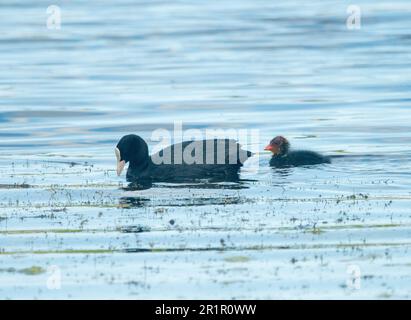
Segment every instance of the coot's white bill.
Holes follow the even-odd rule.
[[[120,176],[125,166],[125,161],[123,160],[121,160],[121,154],[119,149],[117,148],[115,148],[115,153],[117,160],[117,175]]]

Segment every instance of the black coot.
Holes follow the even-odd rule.
[[[281,136],[278,136],[270,141],[269,145],[266,146],[264,150],[272,151],[273,155],[270,161],[270,166],[277,167],[287,167],[300,166],[313,165],[327,163],[331,163],[330,158],[311,151],[300,150],[294,151],[290,151],[290,144],[287,139]]]
[[[196,141],[187,141],[169,146],[155,154],[149,155],[147,143],[140,137],[132,134],[121,138],[115,150],[117,161],[117,173],[119,176],[128,161],[129,165],[127,172],[127,180],[131,182],[141,181],[148,182],[191,182],[205,179],[212,182],[235,181],[239,181],[239,170],[243,163],[253,154],[249,151],[243,150],[239,144],[234,140],[226,139],[219,139]]]

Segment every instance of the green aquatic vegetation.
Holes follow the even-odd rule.
[[[225,257],[224,260],[224,261],[234,263],[243,263],[247,262],[251,260],[249,257],[245,256],[233,256],[229,257]]]
[[[243,283],[245,281],[241,280],[224,280],[226,281],[222,281],[221,283],[223,286],[227,286],[235,284]]]
[[[406,227],[410,227],[411,225],[400,224],[390,223],[392,224],[387,223],[385,224],[349,224],[343,225],[325,226],[321,227],[321,229],[326,230],[330,230],[353,229],[362,229],[385,228]]]
[[[151,252],[155,253],[156,252],[165,252],[169,250],[162,248],[151,248],[150,251]]]
[[[9,235],[28,234],[49,233],[74,233],[83,232],[86,230],[78,229],[39,229],[35,230],[14,230],[0,231],[0,234],[5,235]]]
[[[171,248],[167,247],[163,248],[142,248],[120,249],[77,249],[55,250],[14,251],[0,251],[0,255],[13,255],[36,254],[94,254],[117,253],[121,252],[125,253],[164,252],[195,252],[216,251],[235,252],[273,250],[303,250],[316,249],[333,248],[337,249],[342,248],[350,248],[383,247],[406,247],[411,245],[411,242],[376,242],[372,243],[356,242],[351,243],[341,243],[319,244],[287,245],[268,245],[266,246],[260,245],[229,247],[207,247],[191,248],[187,247],[181,248]]]
[[[33,251],[34,254],[47,254],[51,253],[64,254],[93,254],[112,253],[117,252],[117,250],[111,249],[65,249],[67,250],[53,251],[46,251],[48,250],[42,251]]]
[[[0,255],[16,255],[37,254],[41,255],[52,254],[100,254],[111,253],[120,252],[120,250],[110,249],[67,249],[63,250],[45,250],[23,251],[0,251]]]
[[[10,273],[14,273],[18,272],[18,270],[14,268],[10,267],[11,268],[0,268],[0,272]]]
[[[324,232],[323,228],[314,227],[310,229],[305,231],[306,232],[307,232],[311,233],[315,235],[319,235],[325,233],[325,230]]]
[[[107,202],[97,203],[93,203],[89,202],[87,203],[81,202],[73,203],[69,202],[71,203],[54,203],[53,208],[118,208],[120,209],[128,206],[123,206],[122,204],[118,204]],[[0,208],[14,209],[30,209],[34,208],[37,209],[41,209],[45,208],[48,209],[50,208],[50,204],[40,204],[42,203],[32,205],[30,204],[19,205],[17,202],[16,205],[15,205],[3,203],[0,203]]]
[[[0,269],[0,272],[15,273],[19,273],[27,275],[37,275],[45,273],[46,271],[45,269],[39,266],[31,266],[31,267],[20,269],[12,268],[14,267]]]
[[[0,235],[38,234],[45,233],[54,233],[58,234],[71,233],[96,233],[100,232],[107,233],[111,232],[132,233],[138,233],[154,231],[157,232],[168,232],[173,231],[176,229],[164,228],[151,228],[145,225],[132,225],[128,226],[118,226],[114,228],[96,229],[73,229],[33,229],[11,230],[0,230]],[[257,229],[253,227],[244,227],[240,229],[246,231],[263,231],[286,232],[290,232],[301,231],[307,233],[322,234],[328,231],[338,230],[359,229],[391,228],[406,228],[411,227],[411,224],[386,223],[376,224],[357,224],[322,225],[321,227],[312,227],[301,229],[295,226],[281,227],[283,226],[273,227],[261,227]],[[236,231],[240,230],[238,227],[228,227],[230,226],[219,227],[207,226],[194,228],[193,227],[179,228],[180,232],[189,231]],[[172,225],[175,224],[175,220],[172,219],[168,222]],[[80,222],[84,224],[84,219]],[[222,245],[225,245],[223,240]],[[43,216],[36,216],[41,218]]]
[[[359,193],[360,194],[355,194],[348,196],[346,196],[346,199],[351,200],[356,200],[363,199],[367,200],[369,197],[369,196],[365,194]]]
[[[46,272],[46,270],[41,267],[37,266],[31,266],[33,267],[26,268],[19,270],[19,272],[28,275],[36,275],[41,274]]]
[[[154,213],[159,214],[165,213],[168,209],[167,208],[159,207],[154,209]]]
[[[392,294],[387,292],[380,294],[378,296],[379,299],[390,299],[392,296]]]
[[[27,184],[23,183],[24,184],[18,184],[14,183],[16,184],[0,184],[0,189],[24,189],[31,188],[31,186]]]
[[[305,135],[294,137],[294,139],[304,139],[311,138],[315,138],[318,136],[314,134],[308,134],[306,135]],[[323,119],[317,119],[320,121]],[[326,120],[325,118],[324,120]]]
[[[357,195],[353,195],[340,197],[333,197],[291,198],[283,198],[267,199],[266,203],[298,203],[302,202],[323,203],[327,201],[335,201],[337,205],[344,202],[371,201],[387,201],[400,200],[411,201],[411,195],[407,195],[385,196],[383,195],[373,196],[362,194]],[[53,203],[53,208],[115,208],[119,209],[134,208],[130,203],[114,203],[110,200],[92,201],[70,201],[67,202],[63,201]],[[176,203],[170,203],[166,206],[173,207],[196,207],[202,205],[218,205],[237,204],[258,202],[258,200],[251,200],[249,199],[240,201],[230,200],[223,200],[210,203],[210,201],[205,202],[201,199],[197,199],[193,202],[189,203],[181,203],[180,200]],[[39,209],[45,208],[50,209],[50,203],[41,203],[31,204],[30,202],[20,203],[17,200],[15,203],[11,202],[0,202],[0,208],[15,209],[30,209],[34,208]],[[150,205],[148,204],[144,207],[155,207],[155,204]]]

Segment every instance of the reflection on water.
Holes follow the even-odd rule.
[[[179,198],[171,199],[161,199],[161,201],[150,201],[150,199],[147,199],[136,196],[137,197],[121,197],[119,201],[120,208],[129,209],[138,208],[150,206],[154,207],[159,205],[163,206],[174,207],[195,207],[199,206],[222,205],[226,205],[239,204],[252,201],[242,198],[238,196],[230,196],[226,197],[219,195],[210,196],[206,197],[202,196],[192,197],[181,197],[181,193]]]
[[[122,189],[129,191],[134,191],[147,189],[150,187],[173,189],[216,189],[214,190],[223,189],[236,190],[249,188],[247,182],[255,181],[257,180],[248,180],[244,179],[237,182],[214,182],[182,183],[171,184],[169,183],[157,183],[148,185],[147,188],[142,189],[140,185],[136,183],[130,183],[127,188]]]
[[[284,178],[285,178],[289,176],[293,173],[294,168],[292,167],[284,167],[286,168],[278,167],[271,167],[272,171],[278,176]],[[308,168],[310,167],[312,166],[308,166]]]
[[[150,199],[139,197],[121,197],[119,200],[119,205],[123,208],[127,208],[125,209],[132,208],[137,208],[142,207],[146,205],[150,202]]]
[[[151,181],[141,180],[143,181],[136,182],[132,182],[127,185],[127,186],[122,188],[123,190],[128,191],[134,191],[150,189],[153,185]]]

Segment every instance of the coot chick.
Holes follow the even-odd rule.
[[[253,154],[249,151],[243,150],[239,144],[234,140],[226,139],[216,139],[197,141],[187,141],[169,146],[155,154],[149,155],[147,143],[140,137],[133,134],[122,137],[116,147],[115,152],[117,159],[117,174],[120,175],[124,168],[126,163],[129,162],[129,166],[127,172],[127,181],[134,182],[189,182],[197,181],[205,179],[212,182],[239,181],[239,170],[243,163]]]
[[[300,150],[294,151],[290,151],[290,144],[287,139],[281,136],[278,136],[273,139],[270,142],[265,148],[264,150],[272,151],[273,155],[270,161],[270,166],[277,167],[290,167],[312,165],[327,163],[331,163],[330,158],[311,151]]]

